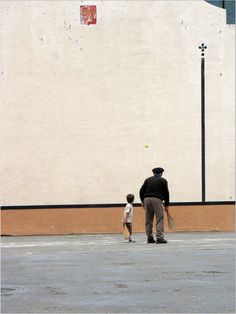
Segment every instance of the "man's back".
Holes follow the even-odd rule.
[[[142,186],[140,190],[140,198],[143,203],[145,197],[154,197],[159,198],[165,201],[165,205],[168,206],[169,204],[169,196],[168,185],[167,180],[163,178],[159,175],[154,175],[154,176],[147,178]]]

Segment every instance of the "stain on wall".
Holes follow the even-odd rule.
[[[92,24],[96,24],[97,19],[96,6],[94,5],[81,5],[80,8],[80,18],[81,24],[85,24],[88,25]]]

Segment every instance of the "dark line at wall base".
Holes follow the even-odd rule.
[[[113,204],[70,204],[50,205],[19,205],[5,206],[1,206],[1,210],[14,210],[33,209],[45,209],[76,208],[106,208],[123,207],[127,204],[125,203],[115,203]],[[176,202],[170,203],[170,206],[192,206],[197,205],[195,206],[216,205],[234,205],[236,201],[208,201],[204,202]],[[138,207],[141,206],[141,203],[133,203],[134,207]]]

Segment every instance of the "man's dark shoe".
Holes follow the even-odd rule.
[[[148,238],[147,241],[147,243],[155,243],[156,241],[155,242],[154,238]]]
[[[163,244],[167,243],[167,239],[166,241],[163,237],[162,239],[158,239],[156,240],[156,244]]]

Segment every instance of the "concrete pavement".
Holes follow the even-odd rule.
[[[136,243],[125,244],[121,242],[121,234],[52,236],[2,237],[1,275],[2,287],[1,313],[235,313],[235,233],[171,233],[166,235],[168,243],[164,245],[146,244],[146,238],[144,234],[135,234]]]

